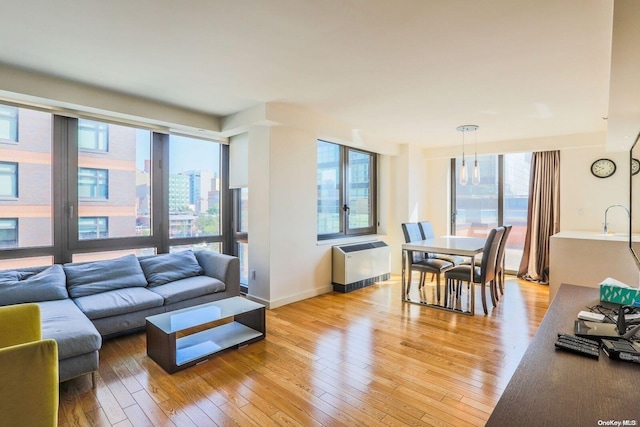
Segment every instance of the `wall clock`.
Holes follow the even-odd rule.
[[[640,162],[638,159],[634,158],[632,158],[631,163],[631,171],[632,175],[635,175],[639,173],[640,171]]]
[[[597,160],[592,163],[591,167],[591,171],[593,175],[599,178],[606,178],[611,176],[615,173],[616,169],[616,164],[610,159],[603,158]]]

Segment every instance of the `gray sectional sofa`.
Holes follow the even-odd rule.
[[[43,338],[54,338],[58,345],[60,382],[88,373],[97,371],[102,340],[145,328],[145,318],[152,315],[240,295],[238,258],[207,251],[184,251],[176,253],[139,257],[131,255],[112,260],[67,264],[0,271],[0,306],[30,302],[39,303],[41,310]]]

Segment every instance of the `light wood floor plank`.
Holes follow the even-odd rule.
[[[466,316],[401,302],[399,276],[347,294],[331,293],[267,311],[267,338],[244,348],[226,351],[204,363],[169,375],[146,355],[146,338],[143,332],[106,340],[100,353],[100,369],[94,390],[87,375],[64,383],[60,387],[60,426],[279,426],[483,426],[517,366],[547,309],[548,287],[511,278],[507,281],[505,293],[498,306],[487,315]]]

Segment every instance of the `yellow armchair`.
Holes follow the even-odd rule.
[[[58,420],[59,393],[58,370],[58,354],[56,341],[52,339],[41,340],[41,330],[40,307],[36,304],[20,304],[0,307],[0,426],[57,426]]]

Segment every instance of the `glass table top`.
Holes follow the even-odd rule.
[[[168,334],[177,332],[197,326],[231,317],[240,314],[257,309],[264,308],[264,305],[254,302],[240,296],[195,306],[147,317],[146,320]]]

